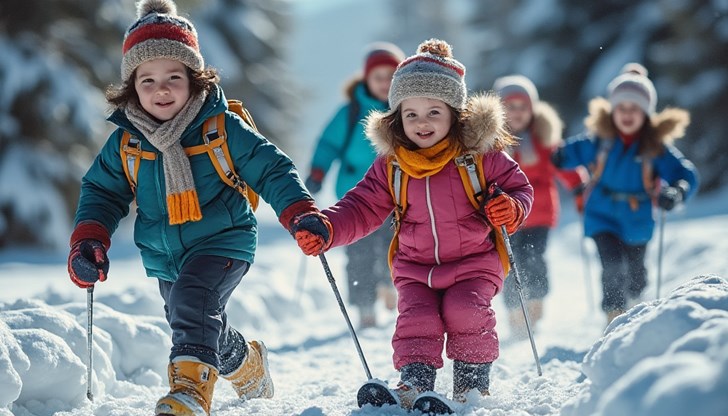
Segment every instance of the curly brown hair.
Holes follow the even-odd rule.
[[[105,96],[107,101],[114,109],[123,108],[132,100],[139,105],[139,98],[134,85],[134,80],[136,76],[136,70],[134,70],[128,79],[119,86],[111,85],[106,89]],[[220,79],[216,68],[208,67],[201,71],[196,71],[186,66],[189,81],[190,79],[190,95],[194,96],[205,92],[209,93],[212,89],[214,85],[218,84]]]
[[[419,146],[413,142],[406,136],[402,122],[401,107],[398,107],[394,112],[386,116],[382,119],[382,123],[391,131],[392,135],[395,139],[394,147],[401,146],[408,150],[418,150]],[[451,114],[451,125],[447,137],[451,142],[458,143],[461,148],[465,148],[464,139],[464,133],[463,112],[448,105],[447,106]]]

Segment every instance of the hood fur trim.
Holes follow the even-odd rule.
[[[507,132],[505,126],[505,113],[499,97],[493,94],[478,94],[470,97],[467,101],[465,110],[461,113],[461,121],[463,125],[463,138],[464,150],[479,153],[502,150],[513,143],[513,139]],[[366,134],[380,156],[393,156],[396,141],[391,129],[384,120],[386,113],[374,111],[366,119]]]
[[[675,140],[683,137],[690,122],[690,114],[685,110],[677,108],[667,108],[662,111],[652,115],[649,119],[652,129],[650,140],[656,144],[670,144]],[[611,117],[612,108],[610,103],[605,99],[600,96],[591,100],[589,104],[589,115],[585,118],[584,123],[589,133],[593,134],[603,139],[613,139],[618,134]]]
[[[554,108],[546,102],[540,101],[535,104],[533,111],[534,116],[533,125],[533,131],[538,138],[543,146],[548,148],[558,146],[563,140],[562,134],[565,126],[563,122]]]

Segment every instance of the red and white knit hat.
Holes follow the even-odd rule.
[[[453,57],[451,47],[447,42],[437,39],[430,39],[420,44],[415,55],[409,57],[401,62],[394,74],[389,93],[390,112],[396,111],[401,102],[407,98],[420,97],[439,99],[454,108],[461,109],[465,107],[467,96],[467,91],[464,79],[465,73],[465,67]]]
[[[373,68],[384,65],[396,68],[405,58],[404,52],[400,48],[393,44],[388,42],[376,42],[369,45],[364,64],[364,78],[367,78]]]
[[[138,66],[147,61],[164,58],[179,61],[195,71],[202,71],[204,67],[204,60],[200,52],[196,30],[190,21],[177,15],[177,6],[172,0],[142,0],[137,5],[137,14],[138,20],[129,27],[125,34],[122,51],[121,76],[123,81],[128,81],[131,75]]]

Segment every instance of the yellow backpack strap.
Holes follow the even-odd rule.
[[[203,145],[186,148],[185,152],[189,155],[199,154],[204,152],[207,153],[222,181],[235,189],[249,201],[253,210],[257,209],[259,202],[259,197],[240,177],[235,171],[233,162],[229,150],[225,128],[225,113],[221,113],[217,115],[209,118],[204,122],[202,132],[204,144]]]
[[[393,218],[392,222],[394,230],[392,240],[389,247],[388,256],[388,262],[391,271],[394,254],[398,251],[399,244],[398,235],[400,230],[402,218],[407,207],[407,186],[409,177],[400,167],[397,161],[392,157],[388,160],[388,164],[387,174],[390,193],[393,199],[394,205]]]
[[[487,196],[487,183],[484,176],[483,167],[483,155],[479,153],[475,154],[466,153],[455,158],[455,162],[468,198],[475,209],[480,212]],[[500,227],[491,227],[493,230],[496,249],[506,277],[510,270],[510,263],[504,237]]]
[[[123,132],[120,147],[120,154],[121,156],[123,169],[133,193],[136,194],[137,180],[141,159],[153,160],[156,159],[156,154],[152,152],[141,151],[141,141],[126,130]]]

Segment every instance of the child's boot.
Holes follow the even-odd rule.
[[[453,400],[463,403],[466,401],[468,393],[473,390],[477,390],[481,396],[485,396],[489,395],[489,388],[490,370],[493,363],[469,363],[455,360],[453,366]]]
[[[191,357],[178,357],[178,360],[169,364],[168,371],[170,390],[168,394],[160,399],[156,405],[155,414],[159,416],[209,416],[215,382],[218,377],[218,370],[211,366],[196,360]]]
[[[368,404],[376,407],[380,407],[386,405],[396,405],[406,409],[412,409],[416,400],[421,393],[434,390],[434,386],[436,371],[434,367],[420,363],[412,363],[401,368],[401,379],[396,388],[390,389],[386,383],[382,381],[374,379],[364,384],[359,390],[357,394],[357,401],[360,408]]]
[[[436,370],[433,366],[421,363],[414,363],[403,366],[400,370],[400,381],[393,391],[398,396],[401,407],[407,409],[412,409],[414,402],[421,393],[434,390]]]
[[[270,375],[267,357],[267,349],[263,343],[258,341],[251,341],[247,343],[247,353],[245,358],[239,367],[228,374],[222,375],[224,379],[231,381],[234,389],[241,399],[246,400],[257,398],[272,398],[274,394],[274,388],[272,379]]]

